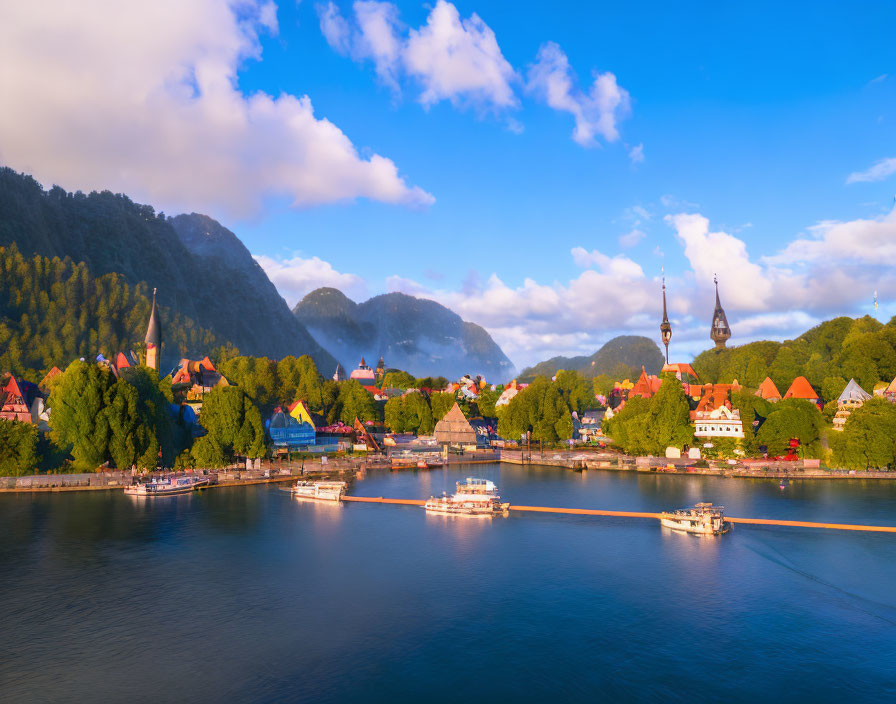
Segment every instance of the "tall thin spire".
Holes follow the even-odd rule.
[[[711,327],[711,338],[715,343],[716,349],[724,349],[727,340],[732,336],[725,312],[721,305],[718,288],[718,277],[714,275],[715,292],[716,296],[715,307]]]
[[[146,347],[146,365],[158,371],[160,359],[160,348],[162,343],[161,332],[160,314],[158,312],[156,302],[156,294],[157,290],[154,287],[152,306],[145,339]]]
[[[669,364],[669,345],[672,335],[672,328],[667,314],[666,289],[664,271],[664,266],[662,272],[662,287],[663,309],[663,316],[660,328],[662,341],[665,347],[665,358],[666,364]]]

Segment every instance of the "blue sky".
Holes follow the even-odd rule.
[[[615,333],[633,332],[657,336],[659,269],[665,265],[675,334],[672,352],[685,359],[707,347],[715,270],[737,343],[764,337],[787,338],[832,315],[869,313],[874,290],[880,294],[882,320],[896,313],[896,90],[896,7],[891,3],[640,3],[315,3],[194,1],[140,9],[96,2],[95,14],[60,10],[56,19],[16,6],[0,35],[0,58],[22,70],[0,80],[0,88],[18,104],[0,124],[0,160],[67,188],[121,190],[170,213],[193,210],[210,213],[238,234],[291,303],[316,285],[337,285],[357,299],[394,289],[430,296],[489,329],[518,367],[555,354],[587,354]]]

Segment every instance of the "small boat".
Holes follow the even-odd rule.
[[[790,484],[789,479],[786,478],[782,478],[779,484],[779,488],[783,490],[787,488]]]
[[[444,462],[438,459],[426,460],[427,467],[431,469],[434,468],[440,468],[444,466]]]
[[[400,456],[392,457],[391,464],[393,470],[410,469],[415,469],[418,465],[417,460],[412,457]]]
[[[429,497],[424,506],[427,513],[443,515],[454,515],[474,517],[489,517],[509,514],[509,503],[502,503],[495,484],[489,480],[471,478],[467,478],[465,482],[457,482],[457,492],[450,497],[445,494],[441,497]]]
[[[428,467],[426,460],[421,459],[416,462],[416,467],[419,469],[427,469]]]
[[[731,528],[731,523],[724,520],[723,507],[715,506],[711,503],[697,503],[695,507],[668,512],[664,512],[660,514],[661,525],[677,531],[701,535],[718,535],[728,532]]]
[[[143,483],[125,487],[123,492],[127,495],[141,497],[155,497],[179,495],[193,492],[197,487],[208,483],[208,478],[184,477],[155,479],[147,483]]]
[[[302,499],[337,502],[341,500],[347,489],[347,482],[339,481],[320,481],[316,482],[299,480],[291,490],[293,494],[296,498]]]

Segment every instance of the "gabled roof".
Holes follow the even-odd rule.
[[[802,376],[797,376],[783,398],[788,399],[792,398],[799,399],[803,399],[817,401],[818,395],[811,386],[806,378]]]
[[[894,378],[892,382],[886,387],[885,393],[892,394],[896,393],[896,378]]]
[[[664,365],[662,369],[662,373],[675,373],[679,380],[684,381],[683,376],[688,376],[693,377],[695,380],[700,379],[690,364],[684,363],[670,363]]]
[[[853,379],[851,379],[837,400],[838,403],[857,402],[863,402],[873,397],[861,388],[859,384]]]
[[[436,424],[434,432],[437,442],[442,443],[464,443],[471,444],[476,442],[476,432],[464,415],[457,402],[453,406],[443,418]]]
[[[50,369],[43,379],[39,382],[38,386],[42,391],[46,391],[49,383],[54,379],[62,374],[61,370],[55,366]]]
[[[761,383],[755,395],[756,395],[766,400],[781,400],[781,395],[773,381],[767,376]]]
[[[642,365],[642,371],[638,380],[631,389],[629,393],[629,397],[640,396],[644,398],[650,398],[658,391],[661,381],[658,377],[649,377],[646,373],[645,369]]]

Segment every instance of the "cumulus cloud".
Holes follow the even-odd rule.
[[[426,108],[445,99],[455,105],[471,105],[480,109],[500,110],[516,107],[518,102],[511,84],[518,79],[515,72],[503,55],[492,29],[475,13],[464,20],[453,3],[438,0],[422,26],[405,30],[400,21],[398,8],[393,3],[359,0],[353,4],[354,22],[346,20],[332,1],[318,7],[322,32],[330,45],[336,50],[358,61],[371,60],[379,77],[393,89],[399,90],[399,76],[406,76],[416,81],[421,89],[419,100]]]
[[[0,116],[0,158],[10,166],[34,174],[40,181],[81,189],[113,188],[169,208],[199,209],[242,216],[254,212],[266,195],[287,196],[298,207],[362,198],[412,205],[428,205],[433,196],[406,183],[391,160],[377,154],[362,158],[348,136],[328,120],[315,116],[309,96],[257,92],[246,96],[237,88],[237,73],[244,61],[261,59],[260,34],[277,32],[276,7],[272,2],[246,0],[237,4],[209,0],[123,3],[112,0],[98,0],[88,3],[6,3],[0,28],[0,66],[0,90],[5,100]]]
[[[308,293],[317,288],[324,287],[332,287],[340,290],[351,298],[364,298],[367,294],[367,284],[363,278],[355,274],[339,272],[330,263],[315,256],[305,258],[297,254],[287,258],[274,258],[264,255],[253,255],[256,260],[291,308]]]
[[[619,243],[621,247],[630,248],[638,244],[647,234],[643,231],[635,228],[619,237]]]
[[[629,157],[632,163],[642,163],[645,159],[644,152],[643,143],[636,145],[629,150]]]
[[[555,42],[547,42],[540,48],[535,63],[528,68],[527,89],[552,108],[570,113],[576,122],[572,137],[581,146],[595,146],[597,136],[611,142],[619,139],[618,122],[630,113],[630,98],[628,92],[617,83],[616,75],[609,72],[601,73],[595,72],[593,83],[587,93],[577,88],[573,72],[566,55]]]
[[[864,171],[851,173],[847,178],[846,183],[849,184],[860,182],[871,182],[882,181],[896,172],[896,158],[886,158],[880,160]]]

